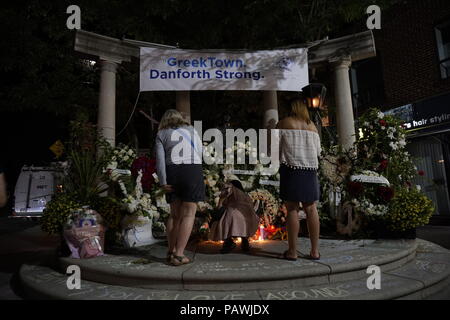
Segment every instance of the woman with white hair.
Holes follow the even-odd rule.
[[[183,254],[189,239],[193,225],[198,202],[205,200],[205,189],[202,166],[202,145],[201,140],[194,128],[189,124],[177,110],[169,109],[164,114],[160,122],[155,144],[156,152],[156,169],[160,184],[166,192],[166,200],[170,205],[171,213],[167,223],[168,250],[167,261],[172,265],[177,266],[190,263],[190,259]]]

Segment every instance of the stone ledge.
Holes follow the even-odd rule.
[[[237,247],[232,253],[224,255],[218,254],[220,247],[219,243],[207,242],[190,246],[187,252],[193,263],[178,267],[165,265],[166,246],[162,243],[137,249],[125,255],[110,255],[84,260],[65,258],[60,259],[61,271],[66,270],[67,266],[74,264],[80,266],[83,279],[106,284],[151,289],[190,290],[254,290],[263,289],[269,282],[271,287],[290,288],[325,284],[355,279],[366,276],[365,271],[369,265],[379,265],[384,272],[400,267],[414,258],[417,245],[416,241],[385,241],[363,240],[344,241],[338,240],[321,240],[321,253],[323,258],[319,261],[313,261],[302,258],[308,250],[309,242],[299,239],[300,257],[297,261],[288,261],[276,258],[288,247],[285,241],[252,242],[252,254],[243,254]],[[140,259],[145,259],[150,263],[142,264],[135,264]]]

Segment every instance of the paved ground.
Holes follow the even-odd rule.
[[[45,257],[50,257],[59,243],[59,238],[47,236],[41,232],[39,227],[36,222],[19,219],[9,219],[1,217],[0,223],[0,300],[7,299],[20,299],[21,293],[17,283],[17,273],[20,266],[25,263],[32,263],[35,259]],[[450,227],[436,226],[426,226],[418,229],[418,237],[438,244],[450,250]],[[430,298],[435,299],[446,299],[450,300],[450,286],[449,288]]]

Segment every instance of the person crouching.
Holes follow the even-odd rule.
[[[216,241],[224,240],[223,246],[220,252],[225,254],[231,252],[236,246],[233,237],[242,237],[241,248],[245,253],[249,251],[250,247],[248,238],[255,234],[259,225],[259,218],[255,212],[252,199],[245,193],[241,183],[237,180],[233,180],[224,184],[224,188],[222,189],[218,206],[223,213],[219,220],[213,222],[211,226],[211,240]]]

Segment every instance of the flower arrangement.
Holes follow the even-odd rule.
[[[266,227],[270,226],[275,224],[275,222],[278,212],[279,204],[275,197],[268,191],[264,189],[259,189],[252,191],[248,194],[253,201],[258,203],[257,213],[259,213],[261,219],[260,223]]]
[[[398,190],[396,195],[389,204],[389,214],[383,216],[383,221],[387,226],[389,230],[396,231],[403,231],[423,225],[428,223],[431,216],[434,211],[434,207],[432,201],[416,188],[402,188]]]
[[[101,197],[102,193],[108,190],[108,184],[109,180],[105,173],[104,169],[111,161],[112,150],[108,142],[98,134],[96,127],[90,123],[84,117],[70,123],[70,136],[68,141],[66,142],[67,164],[64,169],[65,176],[62,183],[63,187],[61,192],[56,195],[52,200],[47,203],[46,208],[40,221],[42,230],[51,234],[58,233],[62,234],[62,227],[70,215],[71,211],[87,206],[95,210],[102,216],[104,225],[109,229],[114,229],[117,225],[116,221],[121,218],[120,206],[111,197]]]
[[[63,226],[67,220],[70,216],[72,211],[77,209],[81,209],[82,205],[72,194],[65,193],[61,193],[56,195],[52,200],[48,202],[44,210],[43,216],[40,220],[41,229],[45,232],[49,234],[61,234],[63,230]]]
[[[146,156],[140,156],[134,160],[131,166],[131,172],[133,176],[137,176],[140,169],[142,172],[142,177],[141,181],[143,190],[146,192],[150,192],[152,185],[156,182],[153,175],[156,171],[156,159],[151,159]]]
[[[139,170],[138,174],[133,191],[130,193],[122,180],[118,180],[119,185],[123,195],[121,202],[128,213],[135,215],[142,216],[146,216],[151,219],[155,218],[158,219],[159,215],[156,208],[152,203],[150,194],[143,192],[141,181],[142,177],[142,170]]]
[[[136,158],[136,153],[133,149],[128,146],[124,144],[120,143],[113,151],[112,155],[111,160],[117,164],[116,167],[120,169],[130,168],[133,162]]]
[[[426,222],[426,214],[420,215],[416,212],[427,212],[431,210],[427,198],[416,189],[412,192],[411,181],[418,173],[406,148],[406,133],[401,121],[376,109],[371,109],[359,118],[360,128],[360,134],[353,147],[346,151],[335,146],[323,151],[319,173],[323,190],[322,194],[325,201],[331,203],[322,207],[326,210],[330,210],[336,203],[336,193],[340,193],[340,204],[351,204],[355,212],[361,216],[366,223],[361,224],[369,234],[376,221],[387,228],[399,230],[404,227],[415,227]],[[416,206],[413,214],[408,212],[410,205],[406,205],[406,196],[413,193],[422,200],[421,202],[408,198]],[[362,180],[351,179],[352,176],[365,176],[366,178]],[[398,203],[403,203],[403,207],[398,205]]]

